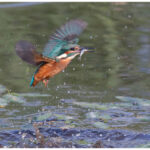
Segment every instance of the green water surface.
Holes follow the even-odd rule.
[[[59,120],[64,119],[69,127],[92,128],[101,128],[108,129],[119,128],[149,133],[150,125],[150,52],[150,3],[91,3],[75,3],[71,3],[43,3],[39,5],[24,7],[0,8],[0,82],[2,93],[0,97],[0,104],[5,107],[0,108],[0,130],[11,129],[21,129],[25,125],[35,119],[39,121],[45,119],[56,116]],[[65,71],[50,79],[47,89],[41,82],[37,87],[33,88],[29,86],[31,78],[36,68],[33,66],[22,61],[15,53],[15,45],[18,40],[27,40],[32,42],[40,53],[48,40],[50,34],[51,34],[64,23],[71,19],[75,19],[78,18],[88,22],[88,26],[80,37],[80,45],[95,48],[95,53],[85,54],[80,62],[76,57]]]

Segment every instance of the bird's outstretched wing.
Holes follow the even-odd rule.
[[[69,51],[69,49],[72,44],[76,45],[78,41],[77,37],[82,33],[82,31],[86,28],[87,24],[85,21],[80,20],[76,19],[78,20],[71,20],[64,25],[59,28],[61,29],[56,30],[56,31],[50,38],[50,39],[46,45],[43,52],[43,55],[50,58],[54,58],[62,53],[62,51],[66,49],[67,51],[67,47]]]
[[[41,54],[40,55],[37,51],[36,53],[36,49],[32,44],[32,43],[25,41],[21,40],[23,41],[19,41],[16,45],[16,52],[17,54],[20,58],[28,63],[35,65],[38,65],[42,63],[43,62],[55,62],[55,60],[45,57]]]

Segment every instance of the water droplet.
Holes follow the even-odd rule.
[[[67,91],[68,95],[70,92],[71,91]]]
[[[129,27],[126,25],[123,27],[126,29]]]
[[[20,130],[18,134],[21,134],[21,132]]]
[[[22,134],[22,139],[24,139],[25,138],[27,134],[25,133]]]
[[[88,108],[88,111],[90,111],[92,110]]]
[[[93,39],[93,36],[88,37],[91,39]]]
[[[128,14],[128,18],[131,18],[133,16],[129,15]]]
[[[118,56],[117,59],[120,60],[120,56]]]
[[[79,135],[80,137],[80,133],[79,133],[75,135],[78,137]]]
[[[84,64],[81,64],[82,67],[84,67]]]

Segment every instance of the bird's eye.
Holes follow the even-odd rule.
[[[75,47],[70,48],[70,50],[80,50],[80,47],[79,46],[75,46]]]
[[[70,49],[70,50],[74,50],[76,48],[73,47],[71,48]]]

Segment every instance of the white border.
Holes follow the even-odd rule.
[[[0,0],[0,2],[143,2],[141,3],[146,2],[150,2],[150,0],[142,0],[144,1],[140,0]]]

